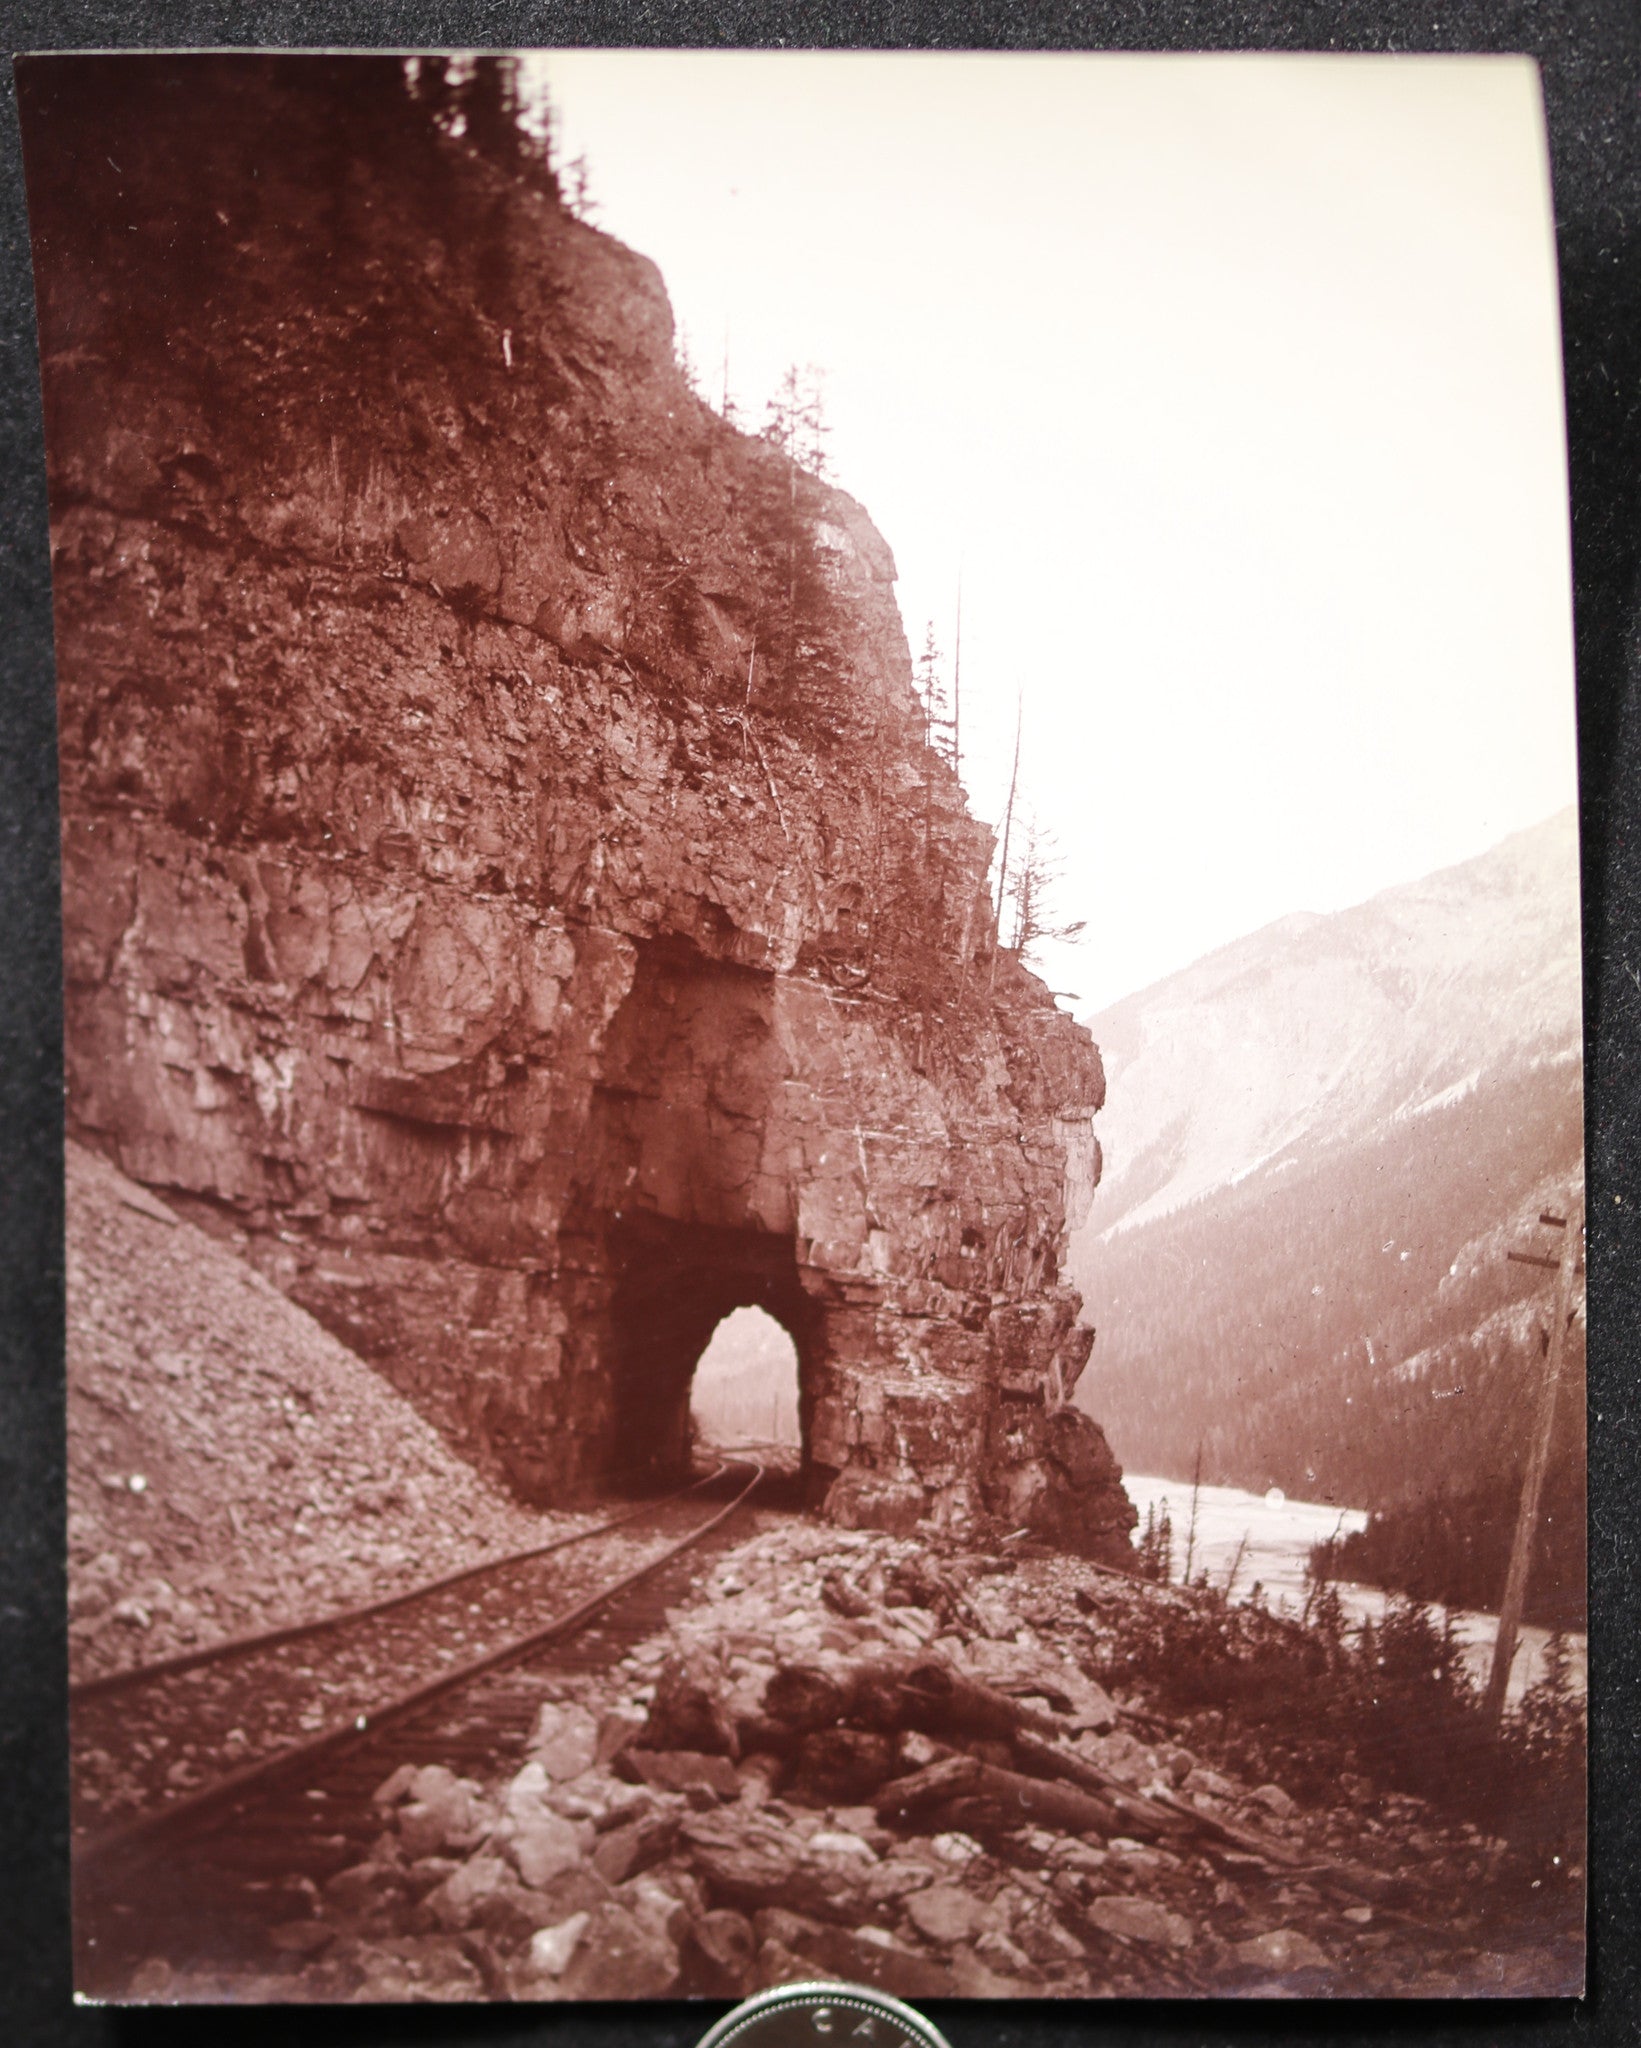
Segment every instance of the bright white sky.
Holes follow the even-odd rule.
[[[1553,247],[1536,73],[1519,59],[1042,57],[556,52],[535,59],[559,113],[558,161],[586,152],[600,224],[659,263],[707,396],[718,401],[727,333],[730,395],[752,427],[789,362],[824,370],[835,479],[863,502],[897,555],[901,609],[915,651],[929,617],[948,651],[961,566],[964,772],[978,814],[1001,819],[1017,689],[1025,687],[1024,785],[1065,854],[1062,913],[1089,919],[1085,943],[1049,954],[1047,977],[1086,1013],[1287,912],[1335,909],[1479,851],[1575,800],[1565,469]]]

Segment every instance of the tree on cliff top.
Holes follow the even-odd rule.
[[[599,203],[592,193],[590,171],[587,157],[584,152],[577,155],[566,168],[561,184],[566,207],[577,220],[588,223],[595,222],[601,209]]]
[[[825,417],[822,372],[813,364],[801,366],[789,365],[767,407],[763,438],[785,455],[794,468],[791,479],[792,503],[796,504],[796,473],[801,471],[822,482],[829,474],[826,444],[830,429]]]
[[[934,627],[932,621],[927,623],[924,647],[916,662],[915,689],[922,708],[925,744],[955,773],[957,766],[957,729],[952,693],[941,667],[942,658],[935,639]]]
[[[854,709],[846,648],[848,621],[842,617],[816,535],[817,500],[827,478],[826,423],[820,373],[813,365],[788,368],[769,404],[761,439],[783,458],[770,482],[764,513],[766,558],[779,580],[778,610],[760,629],[759,645],[767,648],[775,709],[818,736],[846,730]]]
[[[518,57],[504,54],[409,60],[406,69],[410,92],[448,137],[464,140],[469,148],[501,170],[561,197],[559,183],[551,165],[551,111],[527,103]],[[583,156],[574,167],[573,196],[586,197],[586,164]]]
[[[1028,962],[1043,942],[1075,943],[1086,930],[1086,919],[1068,920],[1059,915],[1054,900],[1064,872],[1064,861],[1053,832],[1028,811],[1019,823],[1020,850],[1011,874],[1006,878],[1006,894],[1015,914],[1009,946],[1023,960]]]

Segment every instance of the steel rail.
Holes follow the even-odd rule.
[[[608,1532],[712,1483],[730,1469],[728,1462],[689,1487],[637,1506],[588,1528],[564,1534],[541,1544],[487,1559],[402,1591],[364,1604],[230,1638],[134,1666],[70,1683],[68,1695],[71,1706],[135,1687],[157,1679],[262,1650],[386,1613],[460,1584],[547,1555]]]
[[[763,1477],[763,1465],[748,1458],[752,1476],[729,1503],[683,1537],[543,1625],[341,1724],[277,1751],[151,1813],[76,1843],[72,1852],[78,1876],[120,1851],[170,1833],[183,1823],[235,1802],[242,1794],[328,1756],[362,1744],[406,1716],[488,1672],[517,1661],[556,1638],[573,1632],[604,1606],[706,1536],[736,1512]]]

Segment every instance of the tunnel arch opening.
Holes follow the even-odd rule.
[[[793,1338],[776,1319],[754,1304],[733,1309],[718,1323],[697,1363],[691,1386],[690,1415],[697,1444],[725,1448],[757,1447],[777,1454],[801,1449],[799,1358]]]
[[[687,1483],[695,1471],[698,1428],[692,1401],[699,1367],[720,1326],[749,1310],[758,1312],[758,1330],[772,1325],[791,1353],[786,1367],[797,1466],[802,1477],[810,1475],[810,1426],[822,1349],[822,1317],[802,1286],[793,1238],[773,1233],[687,1223],[645,1212],[614,1221],[608,1238],[614,1287],[611,1308],[613,1422],[610,1472],[635,1490],[652,1491]]]

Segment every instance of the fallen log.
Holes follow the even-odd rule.
[[[764,1688],[763,1715],[801,1735],[848,1720],[888,1734],[907,1724],[902,1709],[900,1693],[909,1667],[905,1659],[877,1656],[851,1661],[793,1663],[776,1670]]]
[[[797,1755],[795,1786],[823,1804],[853,1805],[870,1797],[894,1772],[896,1765],[895,1743],[891,1735],[844,1726],[813,1730],[802,1738]]]
[[[1120,1830],[1118,1811],[1108,1802],[1075,1787],[1006,1770],[970,1756],[958,1755],[940,1760],[911,1776],[893,1780],[881,1788],[874,1803],[880,1818],[916,1824],[920,1814],[955,1801],[972,1799],[997,1812],[997,1825],[1008,1830],[1036,1824],[1063,1832],[1106,1838]]]
[[[1161,1804],[1174,1809],[1200,1832],[1243,1853],[1258,1857],[1291,1875],[1374,1902],[1382,1902],[1399,1890],[1398,1880],[1380,1871],[1295,1849],[1271,1837],[1190,1806],[1172,1793],[1159,1795]]]
[[[1062,1733],[1062,1725],[1055,1717],[957,1672],[945,1664],[926,1660],[907,1673],[900,1687],[909,1723],[936,1734],[962,1734],[1011,1740],[1022,1729],[1049,1737]]]
[[[907,1668],[903,1661],[878,1660],[858,1670],[850,1706],[850,1719],[862,1727],[891,1735],[918,1725],[914,1704],[908,1698],[905,1687]]]
[[[799,1732],[788,1724],[761,1713],[741,1716],[735,1726],[740,1753],[743,1757],[758,1753],[787,1757],[795,1750],[800,1739]]]
[[[764,1714],[800,1735],[839,1723],[845,1716],[852,1688],[852,1676],[846,1667],[824,1667],[812,1664],[791,1664],[778,1669],[766,1684],[763,1702]]]
[[[1196,1811],[1173,1802],[1167,1804],[1131,1789],[1078,1751],[1042,1739],[1028,1730],[1017,1731],[1012,1743],[1017,1760],[1043,1773],[1061,1778],[1108,1801],[1124,1824],[1126,1831],[1138,1840],[1185,1832],[1186,1818]]]
[[[1159,1795],[1160,1802],[1172,1810],[1197,1831],[1245,1852],[1259,1856],[1274,1864],[1294,1869],[1313,1860],[1297,1853],[1284,1843],[1237,1825],[1189,1804],[1173,1793]]]
[[[983,1764],[976,1790],[980,1797],[995,1799],[1015,1816],[1013,1825],[1041,1825],[1067,1832],[1108,1837],[1118,1828],[1118,1813],[1109,1802],[1076,1788]]]
[[[1012,1745],[1002,1739],[993,1737],[966,1736],[954,1738],[952,1745],[984,1763],[1006,1770],[1013,1769],[1016,1759]]]
[[[1050,1737],[1065,1732],[1062,1719],[957,1671],[943,1661],[926,1657],[914,1663],[904,1658],[877,1656],[853,1662],[791,1664],[773,1673],[764,1691],[763,1717],[800,1735],[845,1722],[887,1734],[910,1726],[938,1735],[987,1737],[1008,1741],[1022,1728]]]
[[[891,1780],[881,1788],[873,1803],[880,1818],[886,1820],[907,1820],[922,1809],[973,1791],[983,1766],[975,1759],[962,1753],[942,1758],[905,1776]]]

